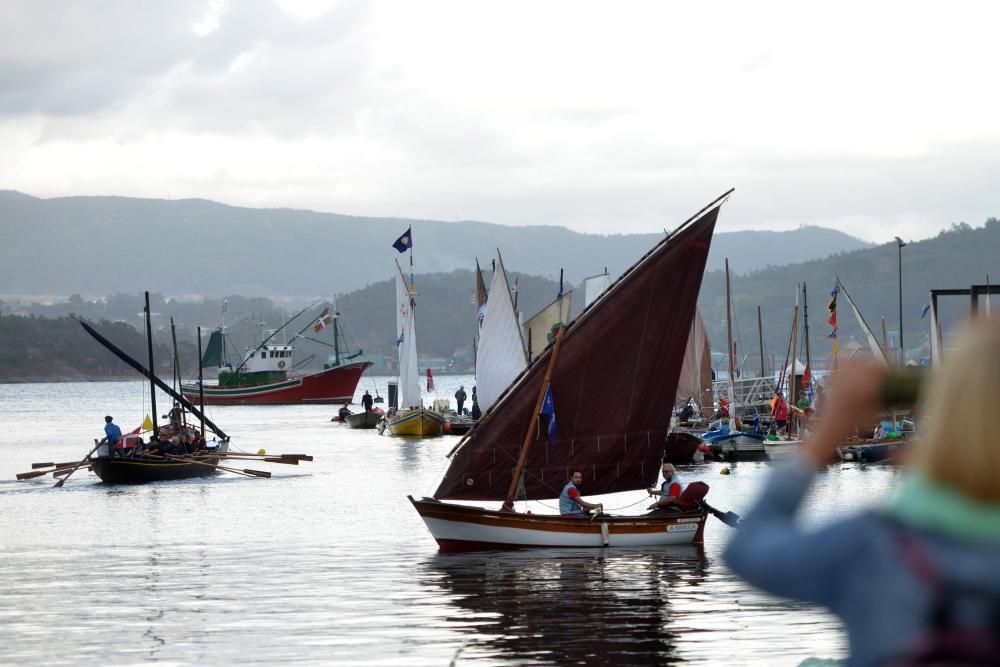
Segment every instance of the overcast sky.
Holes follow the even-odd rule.
[[[511,225],[556,224],[587,232],[653,232],[677,223],[731,186],[738,190],[720,220],[720,229],[788,229],[807,223],[833,227],[872,241],[929,236],[959,220],[978,226],[989,216],[1000,216],[1000,94],[996,30],[1000,23],[1000,3],[984,3],[546,2],[276,0],[8,1],[0,4],[0,187],[45,197],[102,194],[171,198],[198,197],[246,206],[285,206],[360,215],[481,220]]]

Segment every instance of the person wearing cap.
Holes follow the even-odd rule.
[[[113,423],[113,416],[106,416],[105,419],[106,424],[104,430],[106,435],[105,440],[112,447],[118,444],[122,436],[122,433],[120,427]]]

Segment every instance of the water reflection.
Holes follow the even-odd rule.
[[[683,612],[675,609],[674,599],[692,595],[708,574],[709,564],[702,547],[688,546],[648,551],[637,550],[497,552],[469,554],[440,554],[422,562],[424,585],[442,590],[462,612],[448,622],[468,628],[463,657],[501,658],[522,662],[559,664],[578,663],[648,664],[652,661],[679,661],[675,617]]]

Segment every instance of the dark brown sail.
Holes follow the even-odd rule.
[[[524,499],[556,498],[573,470],[584,472],[583,492],[590,495],[642,488],[656,482],[683,358],[722,197],[650,251],[566,329],[552,375],[551,385],[557,424],[552,442],[547,437],[547,419],[542,417],[524,467]],[[487,413],[454,454],[451,464],[434,496],[439,499],[502,500],[507,494],[552,348],[539,357]]]

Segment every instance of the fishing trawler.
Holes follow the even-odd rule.
[[[224,325],[212,332],[201,361],[201,368],[217,367],[218,371],[218,383],[204,385],[204,399],[206,404],[222,405],[271,404],[331,404],[351,402],[362,373],[373,364],[368,361],[350,362],[363,353],[342,354],[338,312],[334,306],[325,310],[292,338],[293,342],[311,327],[318,333],[328,326],[332,327],[334,353],[322,370],[298,373],[293,371],[294,346],[290,343],[271,343],[273,337],[301,314],[290,319],[253,349],[247,350],[239,364],[235,367],[226,358],[232,347]],[[199,396],[200,383],[186,383],[181,386],[183,394],[191,401]]]

